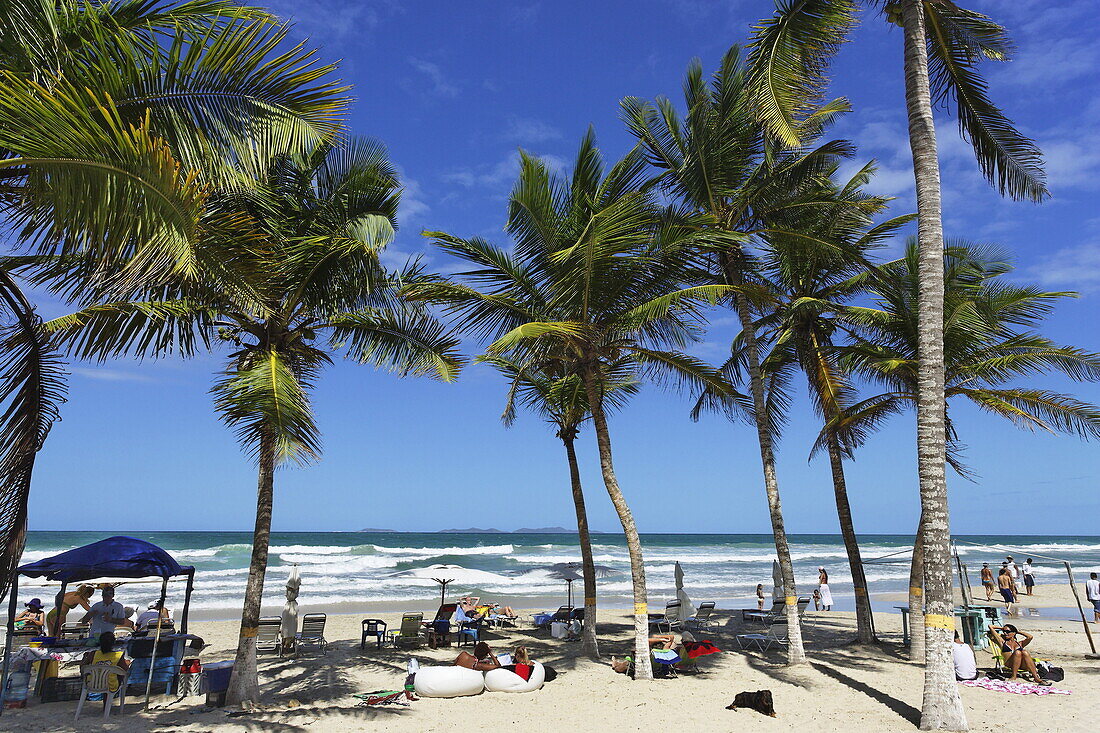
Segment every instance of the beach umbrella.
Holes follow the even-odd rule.
[[[541,569],[548,571],[551,577],[567,582],[567,605],[572,606],[572,582],[583,578],[583,562],[564,562],[545,566]],[[599,565],[593,565],[596,579],[609,577],[616,572],[608,566]]]
[[[453,578],[439,578],[433,577],[432,580],[440,585],[441,591],[441,605],[444,605],[446,603],[445,598],[446,590],[446,586],[454,580]]]
[[[675,573],[676,595],[680,603],[679,617],[681,622],[685,622],[696,614],[696,610],[683,587],[684,583],[684,573],[678,560],[675,564]]]
[[[298,625],[298,607],[297,598],[300,590],[301,580],[298,566],[294,564],[286,584],[286,599],[281,617],[281,631],[284,648],[289,648],[296,637]]]
[[[785,598],[785,594],[782,573],[778,560],[773,560],[772,572],[773,578],[773,599],[780,600]]]

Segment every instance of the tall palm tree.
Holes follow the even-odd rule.
[[[148,300],[97,304],[45,324],[63,346],[82,359],[102,359],[128,353],[147,355],[190,354],[203,345],[218,341],[229,345],[228,365],[212,389],[217,412],[258,464],[257,514],[236,659],[228,697],[234,702],[259,699],[255,641],[267,562],[276,467],[288,461],[306,463],[319,458],[321,447],[309,396],[322,369],[331,362],[330,352],[340,352],[360,363],[387,367],[400,373],[453,379],[460,365],[456,341],[422,310],[405,303],[397,294],[402,283],[420,276],[416,270],[388,273],[379,262],[379,253],[393,235],[399,198],[399,182],[382,146],[370,140],[352,140],[342,145],[323,145],[304,156],[279,157],[256,188],[220,196],[211,209],[249,221],[251,230],[246,241],[232,240],[225,250],[226,272],[205,269],[202,279],[151,292]]]
[[[567,364],[558,358],[534,365],[527,365],[505,357],[486,356],[482,359],[491,364],[511,382],[507,404],[501,419],[509,426],[514,423],[518,406],[523,406],[540,415],[555,428],[555,436],[562,441],[566,454],[577,523],[585,596],[585,620],[582,633],[583,651],[592,658],[598,660],[596,574],[586,508],[575,444],[581,426],[590,416],[585,389],[579,376],[565,371]],[[631,363],[610,366],[607,376],[613,380],[601,388],[607,407],[619,407],[639,390],[639,384],[630,371]]]
[[[989,98],[977,67],[981,59],[1006,60],[1011,47],[1005,30],[988,17],[957,5],[953,0],[868,0],[867,4],[883,10],[885,18],[903,29],[906,106],[916,185],[921,272],[920,386],[917,415],[918,470],[920,479],[924,601],[927,617],[924,691],[920,729],[967,730],[966,719],[955,682],[950,648],[953,629],[950,554],[950,532],[945,470],[947,438],[943,405],[943,238],[940,176],[932,104],[955,101],[961,131],[973,148],[983,174],[996,184],[1002,194],[1039,201],[1046,196],[1040,152]],[[750,81],[759,116],[775,136],[793,146],[803,143],[800,123],[827,84],[827,64],[855,26],[857,3],[852,0],[777,0],[777,14],[758,23],[751,46],[753,74]]]
[[[693,227],[682,225],[677,214],[658,206],[652,187],[647,185],[645,159],[633,150],[606,172],[591,129],[582,140],[569,178],[552,175],[543,162],[521,153],[521,172],[511,195],[507,230],[516,241],[513,255],[481,239],[466,240],[440,232],[428,233],[443,250],[477,267],[461,275],[462,283],[441,282],[412,288],[411,296],[440,302],[468,333],[491,340],[489,354],[508,355],[521,361],[560,358],[583,385],[596,436],[604,483],[623,528],[630,560],[634,601],[636,679],[651,679],[646,588],[642,546],[633,515],[615,474],[605,394],[612,368],[629,358],[646,377],[670,376],[689,385],[707,385],[721,392],[724,383],[713,369],[678,350],[698,334],[701,304],[725,291],[717,286],[685,286],[694,266],[694,251],[688,244]]]
[[[1010,258],[994,249],[954,240],[945,250],[945,418],[948,441],[947,460],[964,476],[970,473],[961,460],[962,447],[948,406],[953,398],[964,399],[986,412],[1003,417],[1019,427],[1072,434],[1085,438],[1100,437],[1100,408],[1069,395],[1032,387],[1007,386],[1014,380],[1055,371],[1077,381],[1100,381],[1100,355],[1071,346],[1057,344],[1035,331],[1058,300],[1074,295],[1018,285],[1003,280],[1012,270]],[[914,405],[918,398],[918,301],[920,285],[917,243],[910,241],[903,258],[877,268],[867,280],[873,306],[845,306],[842,319],[850,329],[852,340],[839,348],[842,366],[888,390],[854,404],[835,419],[833,427],[848,445],[857,445],[866,438],[866,428],[885,416]]]
[[[112,284],[115,297],[144,283],[181,273],[194,277],[196,271],[196,236],[211,183],[236,180],[241,169],[260,167],[275,154],[302,149],[334,134],[346,101],[343,88],[327,80],[333,67],[314,64],[309,49],[285,46],[286,33],[266,12],[223,0],[93,2],[89,0],[61,0],[57,2],[5,2],[0,10],[0,208],[13,242],[35,254],[78,256],[86,268],[81,280]],[[7,328],[0,375],[1,435],[6,451],[0,461],[0,595],[5,591],[24,544],[27,500],[35,455],[56,418],[65,383],[34,309],[9,272],[0,272],[0,311]]]
[[[767,350],[761,367],[775,404],[788,405],[791,373],[799,369],[806,378],[812,403],[826,425],[823,441],[830,467],[839,522],[851,572],[856,610],[858,642],[875,642],[872,610],[848,496],[843,460],[849,453],[829,427],[856,399],[856,390],[840,364],[834,342],[843,305],[862,292],[867,278],[862,277],[873,249],[914,218],[910,215],[895,217],[874,226],[871,218],[883,212],[890,199],[860,193],[875,171],[869,164],[844,184],[830,187],[838,203],[793,210],[767,222],[770,233],[764,236],[758,269],[765,289],[759,301],[763,316],[754,324],[761,346]],[[738,368],[742,360],[733,358],[726,367]],[[799,236],[788,236],[785,231],[797,232]]]
[[[769,408],[760,367],[760,353],[754,333],[751,291],[755,289],[751,242],[765,232],[764,219],[784,211],[806,210],[817,206],[818,183],[840,156],[851,153],[851,145],[836,140],[812,150],[789,152],[779,151],[753,113],[746,67],[736,46],[728,50],[708,86],[697,60],[689,66],[684,84],[685,116],[681,116],[670,101],[661,97],[655,104],[629,97],[622,102],[623,116],[630,132],[637,137],[651,164],[663,171],[660,180],[665,190],[691,210],[706,217],[699,240],[708,257],[710,282],[731,288],[727,301],[740,320],[752,405],[749,419],[756,428],[771,522],[786,598],[789,634],[788,663],[797,664],[806,660],[797,610],[797,589],[783,518],[775,462],[774,427],[766,417]],[[805,126],[804,132],[820,131],[844,106],[826,105]]]

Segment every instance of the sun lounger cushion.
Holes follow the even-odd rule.
[[[480,694],[485,689],[485,680],[482,672],[458,666],[421,667],[416,673],[414,682],[416,694],[423,697],[447,698]]]
[[[527,681],[511,670],[503,669],[493,669],[484,673],[485,689],[489,691],[515,693],[531,692],[539,689],[543,686],[545,679],[545,669],[541,663],[534,661],[531,677]]]

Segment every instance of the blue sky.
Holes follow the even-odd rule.
[[[699,56],[709,73],[729,45],[745,40],[751,22],[771,12],[772,0],[645,0],[586,2],[415,3],[278,0],[273,7],[321,47],[325,59],[344,59],[341,76],[355,85],[351,128],[385,141],[406,182],[399,235],[387,255],[395,263],[417,253],[442,272],[455,264],[428,250],[421,229],[506,241],[501,230],[519,145],[564,167],[589,123],[610,160],[632,145],[617,117],[620,97],[678,97],[689,59]],[[487,368],[471,367],[455,385],[407,379],[340,362],[320,380],[315,402],[326,451],[320,464],[278,472],[274,523],[278,530],[421,529],[563,525],[574,523],[562,450],[547,426],[529,416],[507,431],[499,422],[505,384]],[[1020,277],[1052,289],[1081,291],[1080,299],[1065,302],[1046,325],[1048,336],[1100,351],[1100,220],[1094,204],[1100,179],[1100,47],[1094,43],[1094,2],[970,0],[1009,26],[1020,47],[1014,63],[986,66],[993,96],[1046,153],[1053,199],[1040,206],[1000,200],[978,175],[972,155],[946,113],[939,122],[947,235],[1001,244],[1016,253]],[[207,391],[221,360],[208,355],[190,362],[73,364],[70,399],[38,462],[30,514],[31,529],[251,529],[254,515],[255,470],[214,415]],[[686,398],[649,388],[611,423],[619,477],[642,531],[755,532],[769,530],[753,431],[714,417],[691,423]],[[959,404],[953,412],[979,481],[951,480],[953,528],[959,533],[1100,534],[1097,517],[1100,450],[1074,438],[1025,433]],[[855,109],[832,132],[860,145],[853,168],[874,157],[881,169],[870,189],[899,197],[893,213],[913,210],[912,182],[903,111],[900,30],[871,13],[834,66],[833,94],[849,96]],[[848,474],[858,531],[911,532],[917,515],[913,417],[898,417],[863,449]],[[827,464],[806,459],[816,423],[803,403],[781,446],[780,483],[789,532],[837,531]],[[593,527],[614,531],[618,525],[600,481],[590,433],[582,435],[582,457]],[[694,352],[718,362],[734,333],[729,319],[721,319]],[[1041,384],[1100,403],[1100,387],[1047,378]],[[42,302],[44,315],[59,313],[57,303]]]

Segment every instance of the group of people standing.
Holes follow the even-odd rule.
[[[833,603],[829,581],[828,571],[822,566],[818,568],[819,575],[818,580],[818,584],[813,593],[813,598],[815,606],[815,610],[821,610],[830,611]],[[764,610],[765,600],[764,584],[758,584],[756,588],[756,594],[759,610]]]
[[[1031,596],[1035,585],[1033,560],[1029,557],[1022,566],[1016,563],[1012,556],[1006,556],[1006,560],[1002,564],[995,578],[993,572],[988,563],[984,563],[980,573],[987,600],[992,600],[994,589],[998,590],[1007,607],[1019,600],[1019,584],[1021,580],[1027,596]]]

